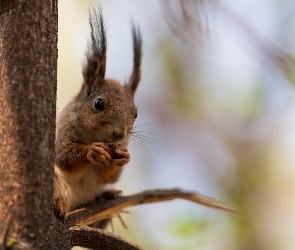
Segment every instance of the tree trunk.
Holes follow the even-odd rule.
[[[0,174],[0,249],[6,247],[8,240],[13,249],[51,249],[53,236],[53,211],[52,206],[54,149],[56,105],[57,57],[57,0],[0,0]]]

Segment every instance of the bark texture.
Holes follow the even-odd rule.
[[[53,229],[52,196],[55,128],[57,57],[57,0],[0,0],[0,173],[0,243],[4,249],[9,239],[12,245],[12,249],[51,249],[53,236]]]

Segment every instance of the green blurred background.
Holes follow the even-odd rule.
[[[82,82],[81,71],[89,34],[88,19],[88,7],[101,3],[107,28],[108,44],[107,76],[123,81],[129,77],[132,67],[132,47],[130,25],[131,16],[141,28],[144,42],[143,72],[142,79],[135,99],[139,112],[134,131],[143,131],[131,141],[130,149],[132,160],[125,170],[117,187],[127,194],[135,193],[144,189],[181,187],[185,189],[198,191],[205,195],[242,206],[247,213],[247,218],[243,219],[195,205],[185,201],[177,201],[143,206],[129,209],[132,214],[122,215],[129,228],[124,230],[118,219],[114,219],[115,232],[147,249],[171,250],[196,249],[229,249],[256,250],[295,249],[295,153],[295,95],[294,91],[295,15],[295,0],[240,0],[236,1],[196,0],[172,1],[144,0],[105,0],[97,1],[75,0],[59,0],[58,112],[77,93]]]

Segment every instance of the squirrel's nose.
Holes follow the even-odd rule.
[[[125,130],[123,129],[116,129],[113,131],[113,135],[114,139],[119,140],[123,140],[125,137]]]

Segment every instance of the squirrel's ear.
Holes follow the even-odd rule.
[[[93,7],[92,11],[89,11],[89,21],[91,29],[91,39],[88,44],[88,51],[86,57],[86,63],[83,70],[83,74],[84,82],[82,87],[84,94],[89,95],[94,92],[98,85],[103,83],[105,75],[106,67],[106,58],[107,42],[106,38],[104,22],[101,8],[99,8],[98,13]]]
[[[130,89],[132,94],[134,94],[141,79],[141,71],[142,51],[142,40],[141,33],[139,28],[135,26],[134,22],[132,21],[131,26],[132,24],[132,29],[133,49],[133,69],[132,74],[127,85]]]

